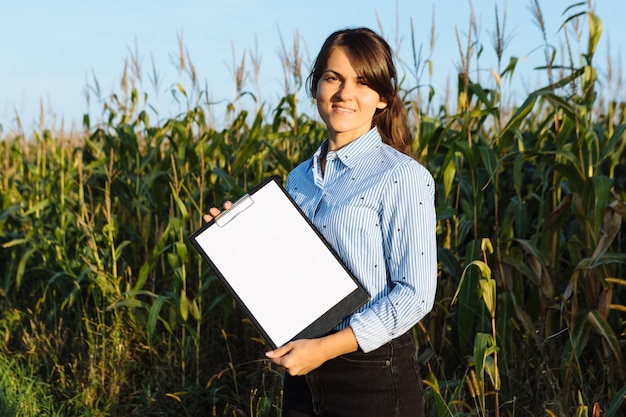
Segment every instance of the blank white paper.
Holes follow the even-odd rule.
[[[282,346],[356,289],[357,285],[350,275],[275,181],[271,181],[243,200],[237,209],[236,215],[220,226],[221,215],[215,223],[196,236],[196,240],[235,292],[267,334],[277,346]]]

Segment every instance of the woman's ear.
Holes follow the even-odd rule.
[[[381,110],[386,108],[387,106],[387,101],[383,98],[381,98],[379,102],[376,106],[377,109]]]

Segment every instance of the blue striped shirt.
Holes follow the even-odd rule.
[[[288,176],[286,189],[372,297],[369,302],[341,323],[338,328],[351,327],[363,352],[370,352],[409,330],[432,309],[435,295],[437,270],[436,243],[436,217],[434,203],[435,183],[429,171],[415,160],[383,143],[377,129],[373,128],[364,135],[337,151],[327,152],[325,172],[322,176],[319,159],[327,143],[322,144],[313,157],[297,166]]]

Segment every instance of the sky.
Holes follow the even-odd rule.
[[[126,63],[140,63],[139,91],[148,95],[152,119],[164,120],[184,110],[184,103],[175,101],[171,92],[179,83],[193,99],[189,74],[179,72],[179,45],[183,45],[186,59],[193,64],[200,90],[206,91],[214,106],[217,124],[223,119],[226,104],[235,98],[234,68],[245,58],[244,68],[248,75],[243,89],[252,92],[259,102],[273,104],[283,95],[285,80],[281,58],[281,43],[289,52],[297,40],[301,52],[305,77],[312,60],[327,36],[335,30],[348,27],[367,26],[383,34],[397,54],[400,75],[406,75],[405,85],[416,85],[413,73],[413,49],[423,51],[420,62],[431,61],[432,76],[422,72],[421,85],[430,84],[441,101],[448,85],[455,89],[457,70],[461,61],[457,36],[464,47],[468,42],[470,15],[473,8],[478,30],[471,37],[483,49],[470,70],[472,78],[487,86],[495,80],[490,71],[498,69],[492,44],[497,6],[501,23],[506,9],[507,47],[504,51],[502,69],[512,56],[519,59],[506,102],[521,102],[529,92],[548,83],[544,72],[533,69],[545,64],[544,40],[531,11],[533,0],[317,0],[313,2],[290,0],[63,0],[2,0],[0,7],[0,127],[5,134],[18,128],[18,119],[26,132],[40,128],[40,113],[46,127],[80,128],[84,114],[90,114],[93,123],[102,113],[103,103],[111,94],[121,94],[120,82]],[[615,71],[622,69],[622,48],[626,43],[626,0],[594,0],[594,8],[603,23],[603,34],[596,55],[596,63],[601,79],[607,79],[609,58]],[[538,0],[545,19],[547,42],[555,47],[559,64],[565,39],[560,26],[567,17],[587,9],[586,1],[566,11],[577,0]],[[254,77],[252,56],[260,60],[258,77]],[[571,35],[575,55],[585,50]],[[155,72],[159,81],[156,86],[149,80]],[[435,33],[432,52],[430,47],[433,22]],[[252,102],[249,94],[239,102]],[[588,30],[585,19],[581,30]]]

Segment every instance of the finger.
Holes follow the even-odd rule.
[[[214,217],[209,214],[204,214],[203,218],[206,223],[210,222],[213,218]]]
[[[266,352],[266,356],[269,358],[276,359],[281,357],[287,354],[292,348],[291,342],[287,344],[271,351]]]
[[[223,207],[227,210],[232,206],[232,202],[227,200],[226,202],[225,200]]]
[[[286,357],[285,356],[281,356],[276,358],[271,359],[271,361],[273,364],[278,366],[284,369],[287,369],[284,362],[287,362],[285,361]]]
[[[209,212],[212,217],[216,217],[220,214],[220,210],[215,207],[211,207],[209,210]]]

